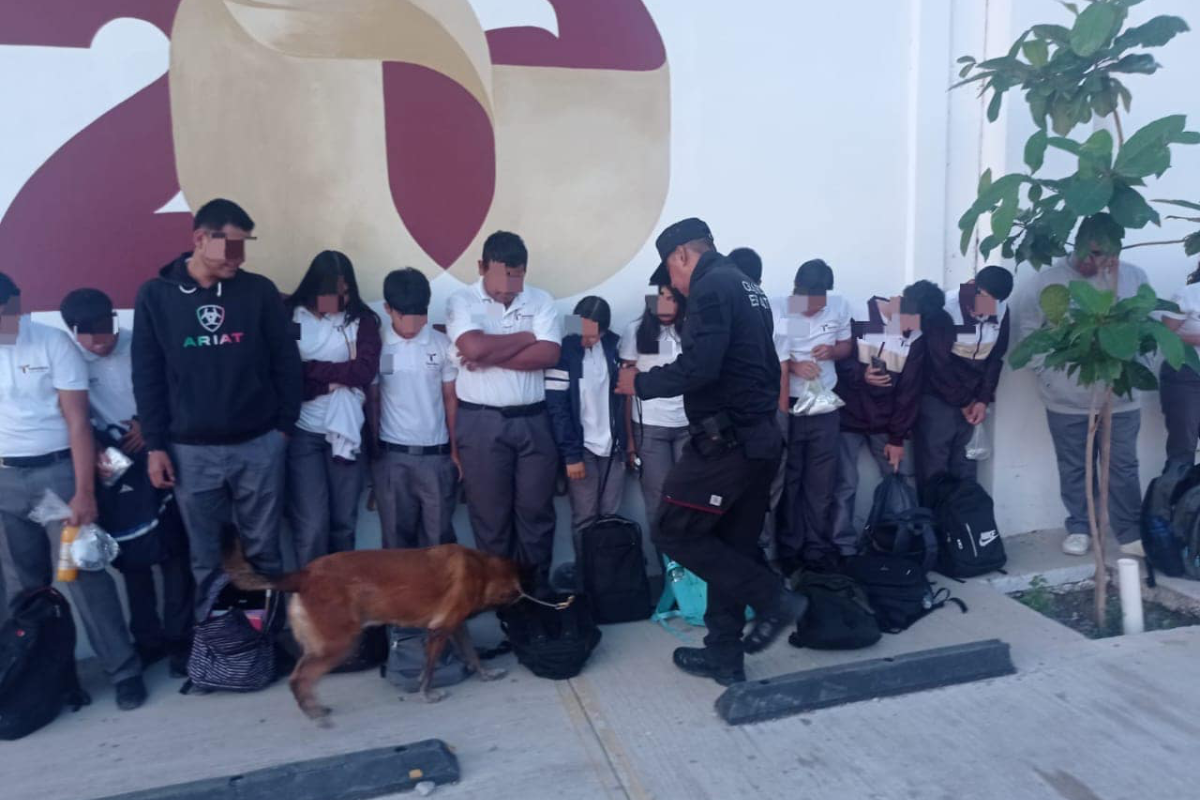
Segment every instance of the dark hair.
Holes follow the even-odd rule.
[[[1011,294],[1014,282],[1012,274],[1008,270],[998,266],[987,266],[980,270],[975,279],[976,286],[983,289],[994,298],[999,301],[1005,301]]]
[[[296,290],[286,299],[285,304],[290,312],[301,306],[307,308],[315,305],[318,296],[329,292],[339,277],[344,280],[349,295],[345,314],[347,323],[364,318],[379,322],[378,315],[365,304],[360,295],[351,261],[346,255],[338,251],[324,250],[314,258]]]
[[[601,332],[609,331],[611,327],[611,310],[607,301],[598,296],[587,296],[579,301],[575,307],[573,313],[579,316],[596,322]]]
[[[945,300],[945,294],[939,286],[928,280],[919,280],[908,286],[903,291],[903,299],[911,302],[916,307],[916,311],[921,317],[923,322],[934,317],[937,313],[944,310]]]
[[[82,288],[74,290],[66,295],[60,305],[60,313],[67,328],[83,327],[89,323],[111,320],[113,309],[112,301],[104,292],[93,288]]]
[[[0,272],[0,305],[6,304],[11,298],[21,294],[20,290],[13,281],[7,274]]]
[[[193,230],[201,229],[219,231],[226,225],[232,225],[250,233],[254,227],[254,222],[240,206],[230,200],[218,198],[204,204],[195,214],[193,224]]]
[[[743,273],[756,283],[760,283],[762,279],[763,265],[762,260],[758,253],[749,247],[740,247],[729,252],[728,256]]]
[[[639,323],[636,335],[637,352],[644,354],[653,354],[658,352],[658,341],[662,328],[662,324],[653,310],[648,306],[645,310]],[[670,292],[677,305],[677,310],[674,325],[677,332],[681,333],[683,328],[686,309],[686,298],[672,286],[668,285],[660,288],[667,288]]]
[[[525,244],[519,235],[505,231],[496,231],[486,239],[483,248],[482,258],[485,269],[493,262],[501,263],[508,267],[514,268],[527,266],[528,254]]]
[[[383,289],[385,301],[391,309],[401,314],[426,315],[431,299],[431,286],[426,276],[415,268],[407,267],[390,272],[385,278]]]
[[[1188,276],[1186,281],[1188,285],[1200,282],[1200,263],[1198,263],[1197,268],[1192,272]]]
[[[794,281],[794,289],[796,294],[823,294],[833,289],[834,285],[834,277],[832,269],[824,260],[814,259],[805,262],[798,268]]]

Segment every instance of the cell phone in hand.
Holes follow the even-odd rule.
[[[887,366],[884,360],[876,355],[871,358],[871,367],[878,372],[885,373],[887,372]]]

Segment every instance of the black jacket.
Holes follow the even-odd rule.
[[[560,360],[555,368],[546,370],[546,403],[556,441],[564,464],[581,463],[584,453],[584,435],[581,416],[580,381],[582,377],[584,352],[581,338],[577,333],[563,337]],[[625,423],[625,397],[610,391],[617,386],[619,363],[618,348],[619,336],[607,330],[598,344],[604,351],[610,377],[609,411],[614,447],[613,454],[618,457],[625,452],[627,435]]]
[[[675,362],[638,374],[635,385],[637,395],[644,399],[683,395],[687,417],[693,425],[724,410],[738,426],[750,426],[765,420],[773,424],[780,391],[780,364],[774,347],[772,314],[766,295],[729,260],[714,250],[702,255],[692,275],[685,323],[681,337],[682,353]]]
[[[164,449],[168,441],[192,444],[227,444],[250,440],[275,428],[290,434],[298,417],[302,394],[302,371],[294,330],[275,285],[268,278],[244,271],[207,289],[198,286],[186,271],[187,253],[161,269],[158,277],[143,284],[136,299],[132,353],[134,394],[144,438],[149,449]]]
[[[953,354],[953,348],[959,331],[949,314],[943,313],[930,325],[923,320],[923,335],[927,349],[927,363],[925,371],[925,392],[932,394],[951,406],[962,408],[976,402],[990,404],[995,401],[996,392],[1009,342],[1009,316],[1007,310],[1001,322],[997,340],[985,359],[972,360]],[[962,328],[978,330],[980,326],[972,325]]]

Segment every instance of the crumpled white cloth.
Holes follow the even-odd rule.
[[[365,394],[361,389],[341,386],[330,392],[325,419],[327,433],[326,438],[332,447],[332,456],[352,461],[356,459],[362,445],[361,431],[365,420],[364,410]]]

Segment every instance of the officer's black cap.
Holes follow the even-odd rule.
[[[656,239],[655,246],[660,256],[661,262],[651,278],[650,283],[654,285],[666,285],[670,283],[669,275],[666,263],[668,256],[678,247],[689,242],[700,239],[711,238],[712,234],[708,226],[704,221],[697,218],[687,218],[671,225],[664,229]]]

